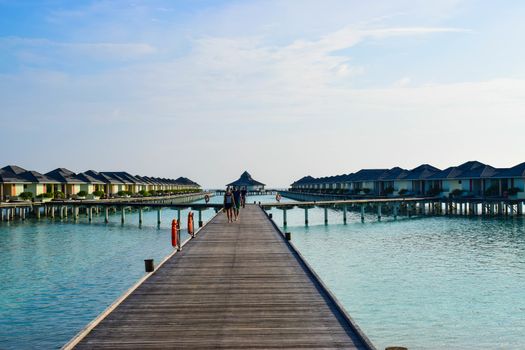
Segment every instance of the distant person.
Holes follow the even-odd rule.
[[[237,221],[237,220],[239,216],[239,212],[241,204],[241,191],[238,187],[234,187],[233,195],[235,203],[234,208],[235,221]]]
[[[247,191],[246,187],[243,187],[241,191],[241,202],[242,208],[245,208],[246,200]]]
[[[230,187],[227,187],[224,197],[224,201],[223,206],[227,216],[228,220],[229,223],[233,222],[233,210],[235,203],[234,196],[232,192],[231,191]]]

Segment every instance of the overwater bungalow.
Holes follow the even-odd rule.
[[[351,183],[351,191],[356,194],[362,193],[365,194],[370,194],[379,195],[380,193],[379,184],[381,176],[389,170],[387,169],[362,169],[352,175],[350,179]]]
[[[312,184],[315,180],[312,176],[308,175],[309,176],[304,176],[304,177],[296,181],[292,184],[291,183],[291,187],[303,192],[308,189],[311,189]]]
[[[157,189],[157,182],[151,178],[146,176],[135,176],[138,178],[142,181],[145,186],[145,190],[149,192],[153,191]]]
[[[117,193],[120,191],[125,191],[133,193],[137,193],[145,188],[145,187],[142,181],[134,176],[124,171],[118,172],[102,172],[102,174],[106,176],[118,180],[123,184],[118,184],[118,188]]]
[[[9,165],[1,169],[1,173],[2,191],[0,198],[4,199],[18,196],[25,192],[29,192],[34,197],[44,193],[48,192],[48,189],[58,185],[60,182],[36,171],[30,171],[14,165]]]
[[[398,180],[398,182],[407,183],[405,182],[410,181],[410,187],[408,188],[408,192],[417,195],[426,195],[431,189],[439,186],[439,181],[431,180],[429,178],[436,173],[441,170],[428,164],[423,164],[409,171],[404,178]]]
[[[200,188],[200,185],[197,183],[185,177],[180,177],[176,179],[175,182],[178,187],[178,189],[183,189],[187,188],[192,189],[196,189]],[[263,186],[263,190],[264,188],[264,184],[262,184]]]
[[[75,176],[84,182],[80,185],[80,189],[81,191],[85,191],[87,193],[88,197],[90,196],[95,192],[101,191],[102,192],[106,193],[105,190],[105,182],[100,177],[96,177],[92,176],[86,172],[82,173],[80,173]]]
[[[56,192],[60,191],[64,194],[66,198],[77,194],[82,190],[82,186],[86,187],[87,183],[76,175],[75,173],[65,168],[57,168],[45,174],[47,176],[57,181],[57,184],[51,187],[51,186],[47,188],[47,192]]]
[[[441,196],[461,196],[478,197],[489,196],[506,198],[510,197],[520,199],[525,198],[525,162],[511,168],[499,169],[477,161],[470,161],[460,165],[441,170],[433,166],[426,164],[421,165],[411,170],[395,167],[391,169],[363,169],[353,174],[315,178],[311,176],[306,176],[292,183],[291,187],[292,191],[319,193],[335,193],[351,195],[358,195],[365,194],[379,196],[420,195]]]
[[[15,165],[9,165],[0,169],[0,201],[18,198],[23,192],[30,192],[33,197],[43,194],[56,194],[60,192],[67,198],[73,198],[83,190],[88,198],[93,198],[93,193],[99,191],[103,192],[110,197],[117,195],[121,190],[134,194],[144,190],[163,190],[167,191],[176,190],[200,190],[200,185],[190,179],[183,177],[176,179],[158,178],[142,176],[134,176],[125,171],[109,172],[99,172],[90,170],[77,174],[67,168],[57,168],[45,174],[34,171],[30,171]]]
[[[437,187],[439,187],[441,196],[448,196],[453,195],[458,196],[462,195],[473,196],[484,196],[487,188],[491,187],[494,180],[491,178],[499,171],[495,168],[477,161],[469,161],[458,166],[450,167],[434,174],[428,180],[438,181]]]
[[[155,186],[157,191],[163,191],[167,189],[166,183],[165,182],[162,178],[158,177],[152,177],[151,179],[155,182],[156,186]]]
[[[402,194],[408,191],[411,187],[411,181],[406,179],[410,171],[399,167],[394,167],[381,175],[379,179],[379,195],[383,196],[396,195]]]
[[[511,168],[505,169],[499,169],[491,178],[491,187],[487,188],[486,191],[488,195],[493,195],[497,192],[497,196],[510,196],[519,199],[525,199],[525,162],[517,165]]]
[[[118,194],[118,193],[123,191],[127,192],[128,191],[132,192],[131,191],[134,182],[127,178],[120,175],[116,172],[100,172],[100,174],[108,180],[112,186],[112,190],[111,194]]]
[[[29,181],[20,175],[26,171],[25,169],[15,166],[7,166],[0,169],[0,201],[8,199],[12,197],[16,197],[21,194],[25,190],[25,186],[30,185]]]
[[[241,175],[239,179],[235,181],[228,184],[226,185],[230,187],[231,187],[233,186],[243,188],[241,187],[245,187],[247,191],[263,191],[266,185],[252,178],[252,176],[246,171],[241,174]]]
[[[47,191],[60,185],[59,181],[35,171],[27,171],[19,175],[27,180],[29,183],[24,185],[24,192],[29,192],[35,197],[50,191]]]
[[[93,170],[88,170],[81,174],[86,175],[99,181],[103,183],[104,189],[104,193],[108,196],[112,196],[117,194],[119,190],[119,186],[125,185],[121,181],[110,176],[107,176],[103,174]]]

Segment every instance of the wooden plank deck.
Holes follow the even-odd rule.
[[[240,221],[228,224],[225,215],[220,213],[202,229],[197,237],[186,244],[181,252],[174,255],[149,277],[84,337],[72,341],[65,347],[72,346],[76,349],[154,349],[179,348],[183,349],[320,348],[369,349],[373,347],[352,323],[296,252],[286,243],[281,234],[259,206],[249,205],[241,211]]]

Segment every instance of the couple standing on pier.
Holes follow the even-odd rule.
[[[227,187],[224,197],[224,210],[227,215],[229,223],[237,220],[239,216],[240,207],[245,207],[245,204],[247,191],[245,187],[241,189],[237,187],[232,187],[234,188]]]

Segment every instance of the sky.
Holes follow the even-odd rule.
[[[43,173],[61,166],[72,170],[127,171],[133,174],[176,178],[184,175],[209,188],[221,187],[247,170],[258,180],[272,187],[285,187],[304,175],[323,176],[351,173],[363,168],[415,167],[425,162],[443,168],[475,159],[502,168],[525,162],[525,19],[525,2],[509,0],[374,0],[254,0],[250,1],[174,0],[122,1],[0,0],[0,166],[14,164]]]

